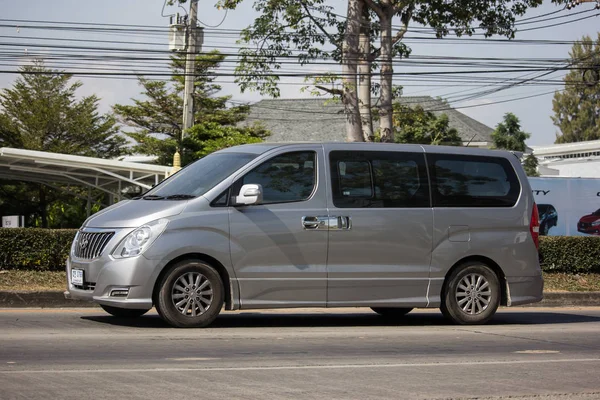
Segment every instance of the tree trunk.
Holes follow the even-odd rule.
[[[369,11],[368,7],[363,7],[359,40],[360,62],[358,68],[359,75],[358,78],[358,89],[359,105],[364,141],[371,142],[374,140],[373,127],[371,109],[371,65],[369,60],[370,54],[370,26]]]
[[[392,61],[392,26],[393,8],[387,0],[382,6],[385,17],[380,17],[381,26],[380,37],[381,45],[380,96],[380,133],[382,142],[394,142],[393,127],[393,121],[392,96],[393,92],[392,83],[393,72]]]
[[[357,82],[359,46],[360,22],[363,7],[362,0],[348,0],[347,23],[342,52],[342,61],[343,89],[342,100],[346,116],[346,123],[347,141],[351,142],[364,141],[358,98],[357,95]]]
[[[42,225],[42,228],[48,228],[47,208],[46,193],[44,186],[41,183],[39,186],[39,207]]]

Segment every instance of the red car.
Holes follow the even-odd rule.
[[[600,235],[600,209],[588,215],[581,217],[577,225],[578,231],[584,233],[594,235]]]

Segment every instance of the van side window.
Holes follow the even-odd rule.
[[[443,207],[510,207],[514,206],[519,196],[521,188],[515,172],[509,161],[504,158],[437,154],[432,154],[427,156],[431,159],[432,189],[434,206]]]
[[[337,208],[413,208],[430,206],[427,174],[424,155],[416,153],[367,151],[358,152],[354,151],[332,151],[330,155],[331,175],[333,202]]]
[[[312,151],[306,151],[302,152],[292,152],[279,155],[265,162],[247,174],[243,177],[239,186],[246,184],[258,184],[262,185],[263,191],[263,204],[268,204],[288,202],[295,202],[308,200],[314,191],[316,183],[316,153]]]

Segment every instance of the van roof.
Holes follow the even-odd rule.
[[[305,142],[287,142],[271,143],[267,142],[255,144],[249,144],[237,146],[221,150],[220,152],[231,152],[242,153],[261,154],[273,149],[277,148],[294,146],[306,144],[318,145],[320,144],[326,147],[342,150],[357,150],[357,148],[363,150],[383,150],[402,149],[428,153],[460,154],[471,155],[494,156],[506,157],[513,153],[503,150],[496,150],[476,148],[460,146],[442,146],[409,144],[379,143],[352,142],[322,142],[309,141]]]

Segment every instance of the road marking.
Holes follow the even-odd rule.
[[[166,360],[173,361],[206,361],[217,360],[221,358],[216,358],[198,357],[189,357],[185,358],[166,358]]]
[[[522,354],[553,354],[560,353],[560,351],[554,350],[525,350],[521,351],[516,351],[513,353]]]
[[[210,367],[188,368],[143,368],[121,369],[87,369],[65,370],[0,370],[0,374],[38,374],[42,373],[53,374],[71,374],[94,373],[132,373],[155,372],[209,372],[232,371],[261,371],[284,370],[303,370],[336,369],[403,368],[432,367],[480,366],[507,365],[545,364],[560,363],[585,363],[589,362],[593,363],[600,362],[600,358],[584,358],[580,359],[563,359],[529,360],[491,361],[420,363],[375,364],[352,364],[310,365],[268,366],[232,367]]]

